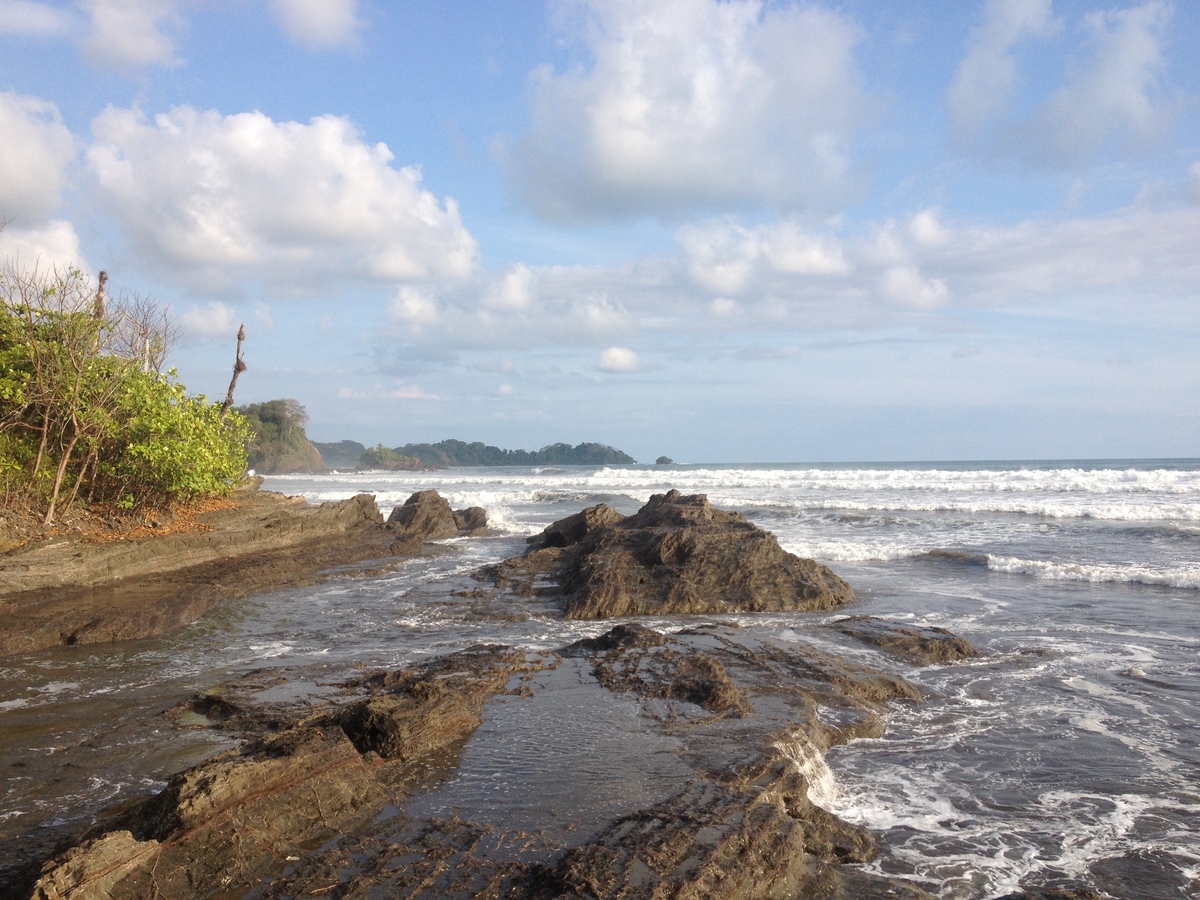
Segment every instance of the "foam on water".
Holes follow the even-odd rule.
[[[1193,590],[1200,590],[1200,566],[1184,566],[1165,569],[1156,569],[1148,566],[1135,564],[1129,565],[1062,563],[988,555],[987,560],[988,568],[994,571],[1015,574],[1023,574],[1045,579],[1092,582],[1116,582],[1135,583]]]
[[[0,672],[0,745],[45,762],[43,773],[76,772],[70,783],[20,781],[33,770],[13,769],[0,798],[6,831],[38,826],[68,807],[96,811],[96,798],[148,789],[129,760],[163,751],[159,713],[197,689],[261,670],[291,671],[319,660],[323,671],[398,666],[484,640],[545,651],[607,631],[614,622],[568,621],[538,598],[478,599],[470,571],[524,550],[524,537],[565,516],[602,501],[631,514],[654,492],[700,493],[776,534],[784,548],[831,564],[859,595],[854,607],[829,613],[705,616],[799,646],[808,645],[911,679],[926,695],[925,703],[897,708],[883,736],[820,752],[787,740],[780,747],[807,778],[812,802],[882,833],[875,870],[915,879],[944,897],[980,900],[1066,874],[1088,881],[1095,865],[1123,854],[1157,860],[1162,879],[1138,882],[1146,898],[1186,897],[1177,885],[1200,877],[1200,836],[1190,823],[1199,813],[1194,774],[1200,767],[1200,627],[1194,601],[1200,578],[1200,462],[1143,465],[1024,465],[554,467],[267,478],[266,487],[324,502],[372,491],[386,512],[417,490],[435,488],[456,508],[481,505],[488,511],[494,537],[447,541],[377,577],[290,589],[255,598],[159,640],[7,660]],[[918,669],[823,625],[856,612],[963,635],[983,651],[977,659]],[[446,803],[516,808],[533,803],[546,776],[525,758],[539,743],[520,738],[523,729],[546,735],[554,716],[495,722],[521,744],[513,759],[480,759]],[[641,623],[667,632],[696,624],[688,618],[659,618]],[[173,758],[152,770],[159,776],[185,764]],[[509,704],[510,711],[533,716],[538,707]],[[188,731],[185,740],[218,740]],[[616,702],[605,715],[625,716]]]

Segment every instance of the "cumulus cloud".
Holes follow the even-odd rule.
[[[1091,63],[1054,94],[1035,120],[1034,134],[1045,136],[1042,151],[1055,161],[1072,164],[1089,159],[1113,139],[1129,150],[1140,151],[1156,142],[1167,126],[1171,112],[1170,102],[1162,98],[1160,89],[1165,70],[1163,44],[1173,7],[1159,0],[1137,7],[1092,13],[1085,18],[1085,28],[1094,53]]]
[[[414,326],[432,325],[439,320],[439,312],[436,300],[431,292],[409,285],[400,287],[389,305],[389,314],[394,322],[408,324]]]
[[[28,37],[62,37],[73,31],[77,23],[70,12],[59,7],[31,0],[0,0],[0,34],[10,34]]]
[[[9,225],[0,234],[0,261],[12,263],[21,268],[78,268],[84,272],[90,269],[81,250],[78,236],[72,224],[65,221],[50,221],[39,226],[28,228]]]
[[[641,361],[637,353],[627,348],[614,346],[606,349],[601,353],[598,362],[598,366],[602,371],[614,373],[626,373],[636,371],[641,367]]]
[[[212,338],[232,336],[236,333],[240,324],[236,310],[227,304],[217,301],[212,301],[202,306],[192,306],[179,317],[181,327],[185,334],[203,338]]]
[[[529,308],[533,302],[534,284],[534,272],[526,264],[517,264],[507,271],[490,286],[483,296],[482,305],[487,309],[516,311]]]
[[[367,144],[347,118],[321,115],[308,123],[278,122],[259,112],[228,115],[181,106],[148,120],[139,110],[109,108],[95,119],[87,161],[100,201],[138,253],[160,267],[213,279],[258,276],[312,291],[331,278],[391,280],[460,279],[469,275],[476,264],[477,243],[463,225],[454,199],[439,200],[422,186],[418,167],[393,168],[391,151],[383,143]]]
[[[0,92],[0,132],[3,136],[3,150],[0,154],[0,218],[14,220],[21,227],[43,225],[59,204],[68,178],[68,170],[77,153],[76,141],[63,122],[56,105],[42,99],[8,92]]]
[[[973,29],[968,40],[969,50],[959,65],[947,94],[952,132],[959,141],[969,144],[981,138],[985,128],[1006,112],[1015,97],[1019,82],[1014,47],[1024,39],[1047,37],[1061,29],[1062,23],[1052,15],[1051,0],[989,0],[984,9],[981,23]]]
[[[349,45],[355,41],[360,24],[357,7],[357,0],[271,0],[270,5],[272,13],[289,39],[302,45],[317,49],[331,48]]]
[[[982,22],[972,33],[966,52],[947,94],[952,135],[959,144],[991,155],[1014,157],[1040,167],[1072,167],[1109,152],[1139,153],[1154,145],[1165,132],[1176,109],[1167,84],[1164,46],[1174,7],[1165,0],[1151,0],[1135,7],[1087,13],[1068,34],[1082,37],[1066,79],[1044,99],[1023,94],[1016,48],[1022,41],[1047,38],[1061,31],[1062,21],[1052,17],[1049,0],[992,0],[985,8]]]
[[[882,293],[891,301],[904,305],[925,309],[936,307],[945,302],[948,292],[945,283],[940,279],[923,277],[919,270],[914,266],[891,268],[884,273],[882,280]]]
[[[649,214],[670,216],[684,211],[760,205],[788,208],[828,208],[846,195],[853,182],[848,144],[869,106],[852,55],[860,33],[848,20],[823,9],[744,0],[590,0],[570,6],[587,18],[578,28],[592,64],[560,72],[542,66],[531,75],[533,130],[504,151],[507,172],[536,212],[555,219],[587,219]]]
[[[116,69],[135,69],[153,65],[174,66],[182,62],[175,54],[174,34],[184,26],[178,11],[179,0],[81,0],[80,4],[89,19],[90,28],[80,45],[85,57],[95,64]]]
[[[793,220],[784,220],[751,228],[727,219],[682,227],[676,234],[676,241],[683,252],[689,276],[694,283],[717,293],[743,293],[765,272],[801,276],[831,276],[844,274],[849,268],[839,241],[825,235],[809,233]]]

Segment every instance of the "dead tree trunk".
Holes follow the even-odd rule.
[[[245,336],[243,323],[239,328],[237,336],[236,357],[233,369],[233,373],[226,397],[221,409],[220,418],[223,420],[228,411],[233,406],[234,393],[238,376],[248,368],[242,357],[242,349]]]

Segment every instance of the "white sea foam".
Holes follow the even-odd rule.
[[[822,754],[805,736],[802,731],[796,731],[788,738],[775,744],[776,748],[793,764],[806,781],[808,799],[816,805],[827,810],[837,802],[838,787],[833,773]]]
[[[1105,564],[1059,563],[1002,556],[988,555],[987,560],[988,569],[1011,574],[1022,574],[1050,580],[1093,582],[1098,583],[1136,583],[1184,589],[1200,590],[1200,566],[1184,566],[1160,568],[1136,564],[1123,565]]]

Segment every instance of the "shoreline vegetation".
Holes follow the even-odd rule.
[[[0,268],[0,550],[41,536],[54,537],[73,514],[115,527],[159,519],[188,504],[226,496],[246,470],[246,449],[250,434],[245,418],[230,408],[237,375],[246,368],[241,356],[243,333],[239,332],[237,359],[229,393],[223,404],[188,394],[174,369],[162,370],[176,332],[164,308],[140,295],[107,295],[105,272],[95,281],[77,269],[22,269],[9,263]]]

